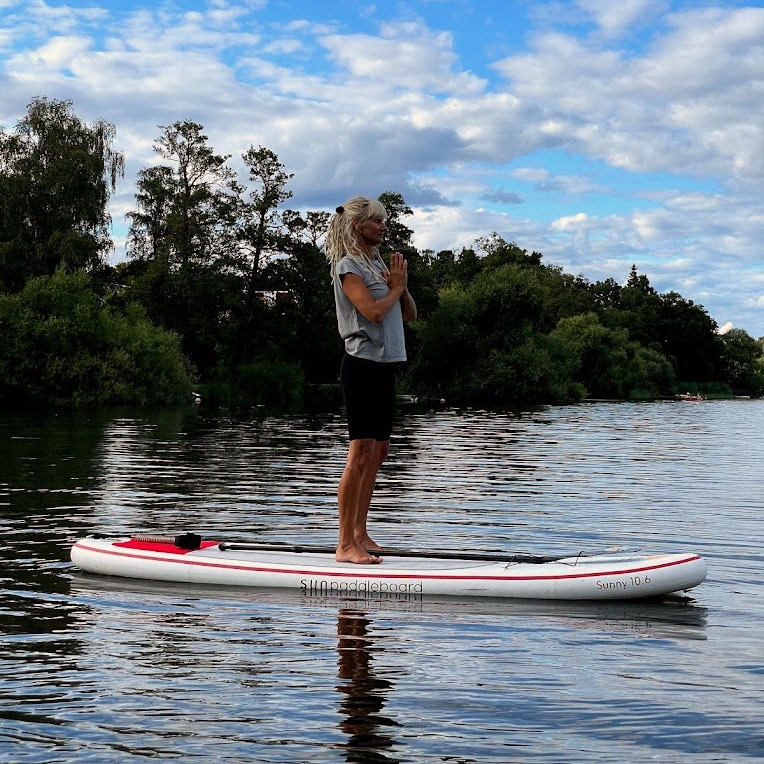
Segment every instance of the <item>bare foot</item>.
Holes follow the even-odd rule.
[[[360,547],[365,550],[370,551],[383,551],[384,548],[376,542],[367,534],[364,538],[360,539],[356,539]]]
[[[362,547],[354,546],[355,547],[342,548],[338,547],[336,553],[335,559],[339,562],[347,562],[357,564],[378,564],[382,562],[381,558],[373,555],[369,555]]]

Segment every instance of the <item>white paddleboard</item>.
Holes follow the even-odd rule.
[[[83,571],[96,574],[148,580],[194,584],[298,589],[308,596],[334,596],[365,599],[381,597],[407,599],[436,595],[563,600],[612,600],[645,598],[685,591],[700,584],[706,577],[706,562],[696,553],[637,554],[631,553],[580,555],[559,558],[489,553],[396,551],[382,552],[383,563],[363,565],[336,562],[332,549],[323,547],[236,543],[199,540],[190,550],[182,537],[177,545],[174,540],[154,537],[112,538],[87,537],[76,542],[71,549],[71,561]]]

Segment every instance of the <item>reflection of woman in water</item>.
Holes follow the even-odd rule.
[[[369,622],[366,613],[352,610],[340,610],[338,616],[338,676],[340,680],[336,690],[344,695],[340,708],[343,717],[338,727],[349,737],[345,746],[347,761],[372,764],[378,762],[392,764],[400,759],[388,755],[385,750],[395,745],[395,740],[381,728],[399,726],[391,718],[380,715],[385,699],[385,695],[392,685],[390,681],[374,676],[371,665],[370,640],[368,633]]]

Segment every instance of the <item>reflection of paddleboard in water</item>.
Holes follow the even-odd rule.
[[[192,533],[174,538],[142,536],[112,539],[89,537],[77,541],[70,552],[73,563],[85,572],[130,578],[181,583],[297,589],[310,596],[372,597],[390,595],[433,595],[572,600],[614,600],[652,597],[687,590],[701,583],[706,577],[706,562],[696,553],[640,554],[628,553],[558,556],[515,554],[404,550],[391,549],[378,553],[385,559],[382,565],[359,565],[335,562],[333,547],[268,543],[230,543],[204,540]]]

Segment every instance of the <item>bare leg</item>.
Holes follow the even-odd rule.
[[[373,456],[364,472],[362,480],[355,529],[357,542],[365,550],[382,550],[381,546],[370,537],[367,531],[367,518],[378,473],[389,451],[389,441],[375,441]]]
[[[370,492],[367,486],[369,473],[376,476],[379,466],[376,441],[372,439],[357,439],[350,442],[347,460],[338,489],[339,521],[339,539],[336,554],[337,561],[364,564],[372,564],[381,562],[380,558],[370,555],[357,539],[365,535],[365,525],[373,484]],[[363,523],[363,530],[359,533],[359,523]]]

